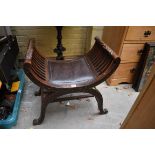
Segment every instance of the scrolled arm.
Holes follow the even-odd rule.
[[[35,39],[30,39],[28,46],[28,49],[26,55],[24,64],[27,63],[31,64],[32,55],[35,49]]]
[[[101,45],[99,46],[107,51],[107,53],[109,53],[114,59],[119,60],[117,59],[121,60],[120,59],[116,53],[105,43],[102,41],[97,37],[95,37],[95,43],[99,45]]]

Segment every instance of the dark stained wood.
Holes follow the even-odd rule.
[[[33,39],[30,40],[26,57],[24,64],[24,70],[27,75],[33,82],[39,86],[41,90],[36,95],[41,95],[41,108],[40,117],[32,122],[35,125],[41,124],[44,119],[45,115],[46,108],[48,104],[54,102],[81,98],[94,96],[96,99],[98,104],[98,108],[100,112],[100,114],[104,114],[108,113],[107,109],[103,109],[103,99],[101,93],[94,87],[107,79],[117,68],[120,63],[120,59],[113,50],[109,48],[106,44],[102,42],[96,36],[94,45],[88,53],[81,57],[73,59],[67,60],[53,60],[50,58],[44,58],[37,50],[35,46],[35,40]],[[91,95],[78,95],[70,97],[64,97],[64,95],[75,93],[82,93],[89,93]]]
[[[62,28],[64,27],[60,26],[56,26],[57,34],[57,42],[58,40],[57,46],[54,50],[55,53],[57,53],[57,55],[56,59],[59,60],[63,60],[64,59],[63,55],[63,51],[67,50],[63,47],[62,42]]]

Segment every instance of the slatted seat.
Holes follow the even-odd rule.
[[[98,103],[98,107],[101,114],[106,114],[108,109],[103,109],[103,101],[102,96],[98,90],[93,88],[107,79],[117,68],[120,62],[120,58],[104,43],[99,40],[101,39],[95,38],[95,43],[91,50],[85,55],[75,59],[69,60],[53,60],[50,58],[46,58],[41,55],[38,51],[35,46],[35,40],[31,39],[29,43],[28,49],[25,60],[24,67],[25,72],[30,79],[41,88],[39,92],[41,95],[42,103],[40,117],[34,120],[32,124],[36,125],[40,124],[44,120],[45,112],[48,103],[64,100],[70,99],[76,99],[84,96],[79,95],[70,97],[60,97],[73,93],[77,93],[81,92],[89,94],[84,97],[87,97],[94,96]]]

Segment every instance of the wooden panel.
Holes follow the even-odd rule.
[[[128,30],[125,40],[155,40],[155,27],[151,26],[132,26],[128,28]],[[151,33],[152,34],[147,37],[144,36],[144,32],[146,31],[150,31]]]
[[[120,56],[120,49],[121,49],[124,37],[125,37],[126,27],[122,26],[105,26],[103,30],[103,36],[102,38],[105,43],[111,48]]]
[[[139,62],[141,54],[140,55],[140,51],[144,48],[144,44],[124,44],[122,49],[121,60],[122,63],[131,62]]]
[[[152,69],[152,71],[147,82],[144,87],[134,104],[131,109],[123,123],[121,127],[122,128],[135,128],[139,129],[144,128],[155,128],[155,94],[154,96],[155,88],[155,64]]]
[[[113,76],[114,79],[125,79],[127,80],[123,82],[132,82],[133,77],[135,72],[135,70],[138,64],[136,63],[128,63],[126,64],[120,64],[119,68],[117,69]]]

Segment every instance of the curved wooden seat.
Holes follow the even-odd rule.
[[[76,99],[82,96],[66,97],[61,97],[73,93],[80,93],[78,92],[88,93],[96,97],[98,104],[99,109],[101,114],[107,113],[107,109],[103,109],[103,101],[102,96],[94,87],[107,79],[117,68],[120,62],[120,59],[105,43],[101,42],[96,36],[94,45],[88,53],[81,57],[71,60],[53,60],[50,58],[46,58],[41,55],[38,51],[35,46],[35,40],[33,39],[30,40],[26,57],[24,64],[24,70],[28,77],[36,84],[41,88],[42,105],[41,109],[41,113],[39,118],[34,120],[33,124],[36,125],[41,123],[44,119],[45,114],[45,110],[48,104],[48,103],[70,99]],[[84,97],[88,97],[91,95],[87,95]]]

